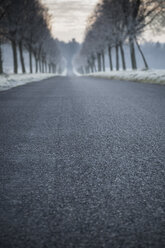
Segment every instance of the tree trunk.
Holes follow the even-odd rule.
[[[38,67],[39,62],[37,54],[36,50],[35,52],[34,50],[33,54],[35,61],[35,73],[38,73],[38,69],[39,65]]]
[[[111,47],[109,45],[108,50],[109,56],[109,60],[110,70],[113,71],[113,65],[112,58]]]
[[[100,69],[100,73],[102,70],[102,65],[101,54],[99,52],[99,59]]]
[[[0,42],[0,74],[3,74],[3,65],[2,52],[1,43],[1,39]]]
[[[29,49],[29,63],[30,73],[33,73],[32,64],[32,52],[30,46]]]
[[[132,69],[135,70],[137,69],[137,65],[135,53],[134,41],[132,37],[129,38],[130,51],[130,55],[131,59]]]
[[[83,74],[87,74],[85,72],[85,68],[83,67],[82,66]]]
[[[94,73],[94,67],[92,62],[91,67],[92,73]]]
[[[116,52],[116,69],[118,72],[119,68],[119,52],[118,47],[119,49],[118,45],[115,46]]]
[[[17,50],[16,43],[13,39],[11,42],[13,55],[13,63],[14,73],[17,74],[18,72],[18,65],[17,54]]]
[[[103,69],[104,73],[105,71],[105,58],[104,51],[103,50],[101,54],[102,54]]]
[[[83,67],[81,67],[80,70],[80,74],[82,74],[83,76],[84,72]]]
[[[146,70],[150,69],[149,68],[148,64],[146,60],[142,50],[136,38],[135,37],[135,41],[137,45],[139,51],[142,57],[145,67]]]
[[[26,73],[24,59],[23,54],[22,41],[20,41],[18,45],[19,47],[20,58],[22,70],[22,73]]]
[[[93,63],[94,71],[97,72],[95,61],[95,59],[93,59]]]
[[[99,54],[97,54],[97,60],[98,72],[100,71],[100,65],[99,62],[100,64],[99,58]]]
[[[55,65],[53,63],[53,72],[55,75]]]
[[[35,57],[35,61],[36,73],[38,73],[38,60],[36,56]]]
[[[89,72],[87,65],[86,68],[86,74],[90,73]]]
[[[89,59],[88,63],[88,67],[91,69],[91,73],[93,73],[93,65],[91,61]]]
[[[101,66],[102,68],[101,63],[101,54],[99,53],[97,54],[98,64],[98,70],[100,73],[101,70]]]
[[[44,73],[44,61],[42,59],[42,73]]]
[[[126,70],[126,66],[125,57],[124,51],[122,43],[120,43],[120,53],[121,51],[122,64],[123,70]]]
[[[45,60],[45,71],[47,74],[47,62]]]
[[[41,59],[39,57],[39,68],[40,74],[42,72]]]

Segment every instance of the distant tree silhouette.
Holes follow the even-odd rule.
[[[73,38],[72,40],[67,43],[60,41],[59,44],[60,49],[62,52],[63,57],[66,59],[67,67],[69,72],[72,73],[73,69],[73,65],[72,63],[75,55],[78,51],[80,47],[80,44]]]

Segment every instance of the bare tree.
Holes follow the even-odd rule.
[[[6,13],[8,9],[11,5],[12,4],[12,0],[0,0],[0,22],[2,20]]]
[[[122,67],[124,71],[126,68],[125,55],[123,45],[127,42],[129,43],[130,51],[130,56],[132,67],[132,69],[137,69],[137,64],[135,50],[135,44],[136,44],[144,62],[145,68],[148,69],[148,65],[142,50],[138,41],[138,37],[144,32],[146,27],[152,23],[157,17],[160,23],[160,21],[164,20],[164,12],[165,4],[164,0],[102,0],[96,7],[93,13],[89,19],[84,41],[81,49],[78,56],[84,57],[83,60],[85,70],[88,71],[90,67],[92,72],[93,70],[91,67],[91,59],[94,53],[95,59],[97,57],[98,71],[105,70],[105,63],[104,52],[106,47],[108,47],[110,70],[113,70],[112,49],[115,49],[116,55],[116,70],[119,70],[120,66],[119,61],[119,50],[121,55]],[[82,63],[78,71],[82,71]],[[77,56],[77,61],[81,61],[80,60]]]
[[[8,8],[6,11],[4,18],[1,21],[0,25],[1,35],[3,35],[6,39],[10,41],[11,43],[13,54],[13,63],[14,73],[18,73],[18,67],[17,48],[17,44],[19,40],[21,35],[21,31],[24,23],[24,18],[25,12],[26,10],[25,5],[27,1],[25,0],[15,0]],[[19,16],[18,14],[19,12]]]
[[[7,10],[11,4],[11,0],[0,0],[0,23],[1,21],[4,17],[6,13]],[[4,73],[3,72],[3,61],[2,54],[2,50],[1,46],[2,46],[3,37],[1,33],[1,30],[0,32],[0,74]]]
[[[47,9],[43,6],[39,0],[30,0],[32,1],[24,0],[13,0],[15,1],[7,0],[6,1],[0,0],[6,7],[3,17],[0,22],[0,42],[4,38],[10,42],[12,47],[13,55],[13,63],[14,73],[18,73],[18,57],[17,50],[19,49],[20,60],[23,74],[26,72],[23,53],[25,48],[29,53],[29,63],[30,73],[34,72],[33,71],[33,62],[32,58],[34,57],[35,61],[35,71],[37,74],[38,70],[43,72],[48,72],[48,53],[50,49],[49,44],[60,61],[58,63],[60,67],[61,60],[61,56],[56,44],[55,40],[51,37],[50,16]],[[2,60],[1,45],[0,47],[0,74],[3,71],[2,66]],[[54,62],[51,61],[52,66],[54,71],[56,66]],[[0,8],[0,18],[2,12],[2,8]],[[51,40],[51,45],[46,41]],[[6,4],[11,2],[13,4]],[[56,60],[54,57],[54,61]]]

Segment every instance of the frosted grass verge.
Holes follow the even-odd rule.
[[[44,74],[40,73],[42,74],[6,74],[0,75],[0,91],[2,91],[10,89],[14,87],[20,86],[25,84],[46,79],[57,76],[56,74],[52,74],[46,73],[48,74]]]
[[[146,70],[148,71],[142,70],[133,71],[131,70],[126,70],[128,71],[123,71],[105,72],[99,72],[91,74],[88,74],[88,76],[91,76],[105,78],[121,80],[133,81],[138,82],[148,83],[159,84],[165,85],[165,70]]]

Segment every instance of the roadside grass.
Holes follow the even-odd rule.
[[[104,78],[117,80],[130,81],[144,83],[158,84],[165,85],[165,70],[139,70],[135,71],[130,70],[126,71],[121,71],[103,72],[99,72],[91,74],[88,74],[88,76]]]
[[[4,74],[0,75],[0,91],[2,91],[10,89],[14,87],[16,87],[27,84],[28,83],[39,81],[53,77],[58,76],[55,74],[43,73],[39,73],[37,74]]]

